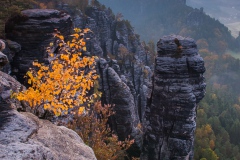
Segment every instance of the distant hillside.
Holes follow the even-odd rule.
[[[236,37],[239,35],[240,27],[240,1],[238,0],[227,0],[229,1],[223,0],[210,0],[212,1],[206,0],[200,0],[202,1],[196,0],[188,0],[187,3],[187,5],[197,8],[203,7],[205,12],[211,16],[211,17],[215,17],[217,19],[222,23],[228,27],[231,31],[233,36]]]
[[[191,7],[187,6],[183,0],[174,0],[170,1],[162,0],[151,0],[147,1],[141,0],[121,0],[117,1],[107,0],[98,0],[107,6],[111,7],[115,13],[121,12],[125,18],[130,20],[136,31],[136,32],[140,34],[143,40],[147,41],[151,40],[158,41],[159,37],[170,34],[179,34],[183,36],[189,36],[196,40],[203,40],[207,43],[209,50],[214,51],[218,53],[222,53],[228,48],[232,50],[236,49],[236,45],[235,38],[231,34],[227,27],[222,24],[217,20],[213,18],[206,14],[203,10],[199,9],[194,9]]]

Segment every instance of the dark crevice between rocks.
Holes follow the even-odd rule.
[[[0,97],[0,129],[1,131],[6,124],[7,123],[9,122],[11,117],[13,114],[11,114],[10,110],[13,110],[10,108],[10,104],[9,104]]]
[[[193,75],[191,74],[193,73],[191,68],[189,62],[188,58],[186,58],[186,61],[188,72],[189,75]],[[198,75],[197,77],[199,77]]]
[[[28,136],[26,140],[27,141],[29,140],[27,139],[32,139],[33,136],[38,134],[39,129],[43,127],[40,125],[39,126],[39,121],[34,120],[36,119],[31,119],[36,123],[37,128],[32,131]]]
[[[135,79],[134,75],[135,77],[134,70],[134,64],[132,68],[131,66],[132,70],[131,68],[132,73],[132,77],[133,79],[132,80],[134,89],[136,90]]]
[[[172,123],[168,134],[167,135],[167,144],[170,144],[168,142],[169,138],[172,134],[172,130],[173,132],[174,125],[176,121],[176,116],[174,116],[174,117],[171,123]],[[174,114],[172,115],[176,115],[176,110],[174,110]]]
[[[115,52],[114,51],[114,41],[117,40],[116,31],[116,24],[114,21],[112,27],[113,29],[112,34],[111,39],[112,37],[112,46],[111,44],[112,52]],[[114,53],[110,53],[112,54]]]
[[[103,57],[106,59],[108,55],[106,54],[108,54],[107,51],[106,47],[106,43],[102,45],[101,46],[101,47],[103,51]]]
[[[138,85],[136,89],[135,89],[139,96],[140,90],[141,85],[140,87],[141,84],[141,80],[139,77],[138,81]],[[140,78],[142,76],[143,71],[141,71],[141,72]]]
[[[155,82],[154,84],[154,79],[155,77],[153,73],[152,77],[152,81],[151,79],[152,83],[152,89],[151,93],[150,98],[147,98],[146,108],[150,108],[150,107],[152,103],[153,95]]]
[[[161,150],[165,148],[163,148],[164,138],[165,138],[164,135],[164,133],[162,139],[161,138],[159,139],[163,142],[159,143],[159,148],[158,153],[159,157],[158,155],[158,160],[162,160],[161,157],[162,153],[165,153]],[[163,126],[163,120],[161,120],[161,126]]]
[[[103,85],[101,87],[102,96],[101,97],[101,101],[102,105],[106,104],[107,103],[105,98],[103,98],[106,94],[106,93],[103,87],[104,87],[103,84],[104,83],[103,80],[103,71],[100,66],[100,62],[98,60],[97,67],[99,69],[99,73],[98,73],[100,76],[99,80],[101,80],[101,83],[99,84]]]
[[[109,117],[109,119],[107,123],[108,123],[112,131],[117,131],[117,126],[115,122],[116,122],[114,115],[113,115]],[[109,67],[108,67],[104,70],[106,70],[106,74],[107,84],[109,95],[108,99],[110,100],[112,100],[111,95],[111,92],[109,80],[109,75],[108,71]],[[110,104],[113,109],[114,105],[112,102],[112,101],[110,103],[110,101],[106,104]],[[105,97],[106,100],[105,101],[107,102],[106,96]],[[106,95],[106,92],[105,94]]]
[[[142,106],[141,100],[141,96],[139,96],[138,100],[137,104],[138,102],[138,107],[137,105],[138,111],[138,116],[141,124],[142,122],[143,124],[143,119],[142,114],[143,116],[142,109],[141,105]]]
[[[107,72],[109,72],[108,68],[109,70],[109,66],[106,70],[106,74],[107,82],[109,93],[109,99],[112,100],[111,92],[109,80],[109,73]],[[109,102],[111,105],[112,106],[115,104],[112,104],[112,102],[113,101]]]

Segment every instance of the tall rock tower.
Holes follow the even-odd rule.
[[[155,61],[155,66],[152,95],[147,107],[145,117],[145,131],[144,135],[142,159],[145,160],[191,160],[193,155],[194,132],[196,128],[196,111],[197,103],[204,97],[206,84],[203,75],[205,71],[204,62],[197,52],[197,46],[193,39],[174,35],[162,37],[157,44],[158,51],[158,55]]]

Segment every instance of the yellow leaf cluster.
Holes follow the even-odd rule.
[[[82,56],[82,52],[86,50],[84,38],[81,34],[87,33],[86,30],[75,29],[74,28],[75,32],[72,36],[72,40],[65,43],[62,35],[57,34],[56,36],[59,40],[60,54],[54,55],[53,53],[49,53],[50,57],[54,59],[50,62],[50,66],[34,61],[33,66],[38,69],[33,70],[33,69],[27,72],[28,82],[31,86],[26,90],[22,92],[16,94],[17,99],[27,101],[31,107],[35,108],[42,107],[46,110],[50,110],[54,112],[55,115],[61,115],[67,113],[70,108],[79,108],[79,114],[82,114],[84,112],[84,108],[81,106],[85,103],[91,101],[93,96],[88,94],[89,90],[94,86],[94,81],[99,77],[96,73],[95,65],[95,61],[96,57],[86,57]]]

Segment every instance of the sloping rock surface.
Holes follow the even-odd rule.
[[[17,92],[23,89],[24,87],[17,81],[12,77],[9,75],[5,73],[0,71],[0,97],[1,101],[5,101],[10,103],[12,104],[12,108],[17,109],[18,109],[14,103],[17,102],[13,99],[11,99],[11,95],[13,92]]]
[[[196,104],[204,97],[206,84],[205,85],[203,74],[205,71],[204,62],[197,52],[196,44],[193,39],[173,35],[171,36],[167,36],[160,39],[157,45],[158,49],[158,55],[155,61],[156,64],[154,74],[153,90],[152,95],[146,110],[145,130],[142,159],[145,160],[187,160],[192,159],[193,153],[194,132],[196,127]]]
[[[30,113],[24,112],[20,113],[15,109],[22,109],[20,102],[11,98],[12,92],[18,92],[25,88],[17,81],[12,77],[7,74],[0,71],[0,160],[11,160],[30,159],[47,160],[45,159],[58,160],[97,160],[92,149],[84,144],[81,138],[73,131],[62,126],[57,126],[46,120],[40,120],[34,115]]]
[[[23,107],[19,101],[10,98],[12,92],[16,92],[21,90],[23,86],[13,78],[7,74],[0,71],[0,159],[5,160],[28,159],[34,159],[43,160],[47,159],[60,160],[58,159],[67,160],[94,160],[96,159],[92,150],[92,149],[85,145],[79,136],[73,131],[64,127],[55,126],[50,122],[46,120],[41,120],[32,114],[25,112],[19,113],[16,109],[24,110]]]
[[[80,137],[73,131],[62,126],[55,126],[50,122],[46,120],[41,120],[32,114],[27,112],[23,113],[20,113],[15,110],[10,110],[6,113],[9,115],[8,120],[0,129],[0,159],[6,160],[27,159],[34,159],[43,160],[47,159],[58,160],[96,160],[92,149],[84,144]]]

